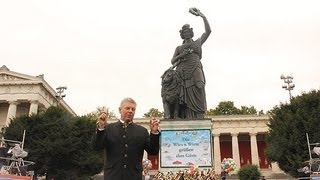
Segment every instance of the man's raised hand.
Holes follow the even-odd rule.
[[[108,113],[108,109],[105,113],[105,111],[101,112],[99,116],[98,117],[97,126],[100,130],[101,129],[105,128],[105,126],[107,123]]]

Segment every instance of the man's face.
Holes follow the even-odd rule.
[[[121,120],[128,122],[133,120],[134,114],[135,114],[136,106],[134,103],[128,102],[124,102],[122,106],[120,107],[119,108],[119,112],[121,116]]]

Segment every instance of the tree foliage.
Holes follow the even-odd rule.
[[[209,109],[206,113],[206,115],[210,116],[211,115],[252,115],[257,114],[257,111],[254,106],[246,107],[248,106],[241,106],[241,108],[240,109],[234,106],[234,102],[230,101],[221,101],[215,109]]]
[[[259,170],[257,165],[245,165],[245,166],[240,168],[240,169],[237,173],[238,176],[240,180],[259,180],[261,175],[261,172]]]
[[[145,113],[143,117],[163,117],[164,116],[164,112],[160,112],[159,110],[155,108],[151,108],[147,113]]]
[[[88,179],[95,174],[101,172],[103,164],[103,156],[101,153],[92,151],[90,142],[95,129],[95,121],[90,116],[76,117],[71,116],[59,107],[51,107],[44,113],[30,116],[24,116],[14,119],[6,129],[4,138],[9,139],[22,141],[22,135],[24,130],[26,130],[25,143],[24,148],[28,153],[27,160],[35,162],[34,169],[36,175],[46,175],[46,179]]]
[[[309,154],[306,133],[309,135],[310,142],[320,142],[319,119],[320,121],[320,92],[315,90],[308,93],[305,93],[292,99],[290,104],[282,104],[273,108],[270,112],[271,119],[269,126],[270,130],[266,139],[267,145],[266,151],[267,155],[270,160],[278,162],[280,168],[284,171],[295,177],[303,175],[298,173],[297,169],[305,166],[305,161],[309,160]]]
[[[107,108],[104,106],[100,107],[97,107],[96,111],[92,113],[96,114],[95,115],[94,118],[95,116],[95,120],[98,116],[98,115],[102,113],[103,112],[108,112],[108,117],[109,119],[113,119],[117,117],[116,116],[114,112],[109,110],[109,108]]]
[[[257,110],[252,106],[249,107],[245,106],[241,106],[239,113],[239,114],[246,115],[252,115],[257,114]]]

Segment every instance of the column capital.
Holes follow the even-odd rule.
[[[21,103],[17,101],[9,101],[7,102],[11,105],[12,104],[13,105],[17,105]]]
[[[231,132],[231,136],[234,137],[234,136],[238,136],[240,134],[237,132]]]
[[[211,134],[215,137],[220,137],[221,133],[214,132]]]
[[[252,136],[257,136],[257,132],[249,132],[249,135]]]
[[[28,101],[32,104],[38,104],[40,102],[37,100],[30,100]]]

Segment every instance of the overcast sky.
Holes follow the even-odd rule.
[[[161,88],[161,75],[168,68],[176,46],[182,43],[179,32],[183,24],[188,23],[193,27],[196,39],[204,32],[204,26],[201,18],[188,13],[189,7],[197,7],[205,14],[212,28],[211,35],[203,46],[202,61],[206,78],[206,88],[208,109],[216,107],[220,101],[233,101],[238,109],[241,105],[252,106],[265,112],[281,102],[289,101],[289,93],[282,88],[283,82],[280,78],[280,74],[293,75],[295,87],[291,95],[296,96],[314,89],[320,89],[320,1],[315,0],[156,0],[13,0],[1,0],[0,5],[0,66],[5,65],[12,71],[35,76],[43,73],[46,81],[54,88],[62,85],[67,87],[65,100],[79,116],[94,111],[99,106],[106,106],[117,114],[120,100],[125,97],[133,97],[138,103],[136,117],[141,117],[151,108],[157,108],[162,111]]]

